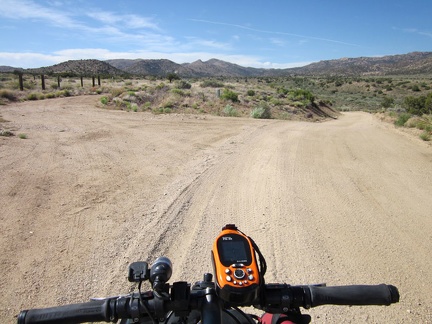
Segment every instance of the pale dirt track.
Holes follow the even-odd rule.
[[[195,116],[158,115],[96,109],[97,97],[77,97],[24,103],[1,107],[0,114],[17,133],[26,133],[29,139],[0,137],[0,210],[1,236],[0,317],[2,323],[12,323],[19,309],[85,301],[90,297],[126,293],[131,287],[126,278],[128,263],[139,260],[153,261],[157,256],[167,255],[174,263],[173,280],[198,281],[204,272],[211,272],[210,252],[212,241],[225,223],[234,223],[256,240],[268,262],[267,282],[286,282],[291,284],[326,283],[330,285],[389,283],[400,287],[401,303],[388,307],[322,307],[309,311],[316,323],[432,323],[432,148],[420,141],[393,130],[366,113],[347,113],[337,120],[317,124],[300,122]]]

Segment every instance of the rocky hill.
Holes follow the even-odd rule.
[[[33,69],[27,69],[26,71],[30,73],[37,74],[51,74],[74,75],[87,76],[108,75],[112,76],[121,75],[126,75],[125,71],[118,69],[107,63],[103,61],[92,59],[86,60],[72,60],[60,63],[52,66],[44,67]]]
[[[322,61],[298,68],[289,69],[291,73],[305,75],[389,75],[424,74],[428,74],[432,73],[432,52],[414,52],[410,54],[376,57],[344,58],[333,60]]]
[[[409,54],[377,57],[344,58],[332,60],[327,60],[313,63],[303,67],[286,69],[262,69],[247,67],[243,67],[239,65],[215,59],[212,59],[204,62],[200,60],[191,63],[179,64],[166,60],[112,60],[107,62],[117,68],[132,74],[155,75],[161,76],[176,71],[179,75],[187,77],[206,77],[217,76],[230,77],[275,76],[304,75],[394,75],[421,74],[432,74],[432,52],[414,52]]]
[[[104,75],[110,75],[114,76],[127,74],[145,76],[165,76],[169,73],[177,73],[182,77],[272,77],[296,75],[339,75],[343,76],[354,75],[362,76],[369,75],[399,75],[422,74],[432,74],[432,52],[414,52],[408,54],[378,57],[343,58],[339,59],[322,61],[298,68],[282,69],[262,69],[247,67],[215,59],[204,61],[198,60],[192,63],[179,64],[165,59],[119,59],[103,61],[95,60],[72,60],[51,66],[24,70],[29,73],[42,74],[70,74],[87,76]],[[20,68],[1,66],[0,72],[11,72]]]

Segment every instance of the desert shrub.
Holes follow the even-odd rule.
[[[21,134],[18,134],[18,137],[21,139],[26,139],[29,137],[25,134],[23,133],[19,133]]]
[[[1,130],[0,128],[0,136],[9,137],[14,136],[14,133],[8,130]]]
[[[260,105],[254,108],[251,112],[251,117],[254,118],[263,119],[267,119],[271,118],[271,114],[270,107],[265,103],[260,103]]]
[[[1,90],[0,93],[0,97],[3,98],[7,99],[11,101],[15,101],[17,98],[14,92],[6,90]]]
[[[238,94],[233,91],[226,88],[225,88],[222,94],[221,93],[221,98],[227,100],[231,100],[233,102],[238,102]]]
[[[202,87],[209,87],[220,88],[224,87],[224,84],[222,82],[215,80],[205,80],[199,85]]]
[[[108,97],[104,96],[100,98],[100,100],[103,105],[107,105],[109,100]]]
[[[403,104],[409,113],[421,116],[421,115],[426,114],[431,114],[432,112],[432,93],[431,93],[427,96],[421,96],[417,97],[409,96],[405,98]]]
[[[400,114],[398,118],[395,122],[395,125],[398,126],[404,126],[406,122],[410,119],[411,115],[412,114],[405,113],[401,113],[403,114]]]
[[[176,81],[175,86],[175,88],[180,89],[191,89],[192,85],[189,83],[183,80],[178,80],[180,81]]]
[[[111,89],[111,94],[113,97],[117,97],[121,95],[121,94],[125,92],[125,89],[121,87],[122,88],[115,88]]]
[[[238,111],[232,106],[230,105],[226,105],[224,109],[224,114],[231,117],[238,117],[239,115]]]
[[[156,90],[161,90],[165,88],[166,88],[166,87],[165,83],[161,82],[160,84],[156,86]]]
[[[291,100],[300,101],[306,101],[311,103],[315,100],[315,96],[309,90],[299,89],[295,89],[297,90],[293,90],[289,91],[289,96]]]
[[[423,132],[418,136],[424,141],[430,141],[431,139],[431,132],[423,131],[425,132]]]
[[[421,90],[417,84],[415,86],[414,84],[411,88],[412,91],[417,92],[421,91]]]
[[[68,89],[64,89],[66,90],[63,90],[63,95],[64,97],[68,97],[72,96],[72,92]]]
[[[247,93],[248,96],[254,96],[255,95],[255,91],[253,90],[248,90]]]
[[[27,100],[38,100],[39,98],[37,93],[31,93],[27,95]]]
[[[183,96],[185,95],[185,92],[183,90],[176,88],[175,88],[171,90],[171,92],[178,95]]]
[[[390,108],[394,103],[394,99],[390,97],[384,97],[381,103],[381,106],[385,108]]]

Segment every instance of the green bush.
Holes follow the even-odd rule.
[[[254,108],[251,112],[251,116],[252,118],[265,119],[270,119],[271,117],[271,112],[269,106],[265,103],[261,103],[260,105]]]
[[[255,95],[255,91],[253,90],[248,90],[247,93],[248,96],[254,96]]]
[[[419,136],[423,141],[430,141],[431,139],[431,133],[426,131],[422,132]]]
[[[100,100],[103,105],[107,105],[109,100],[108,97],[104,96],[100,98]]]
[[[183,80],[182,80],[175,82],[175,88],[180,89],[191,89],[192,85],[189,83]]]
[[[199,85],[202,87],[209,87],[220,88],[224,87],[224,84],[221,82],[214,80],[205,80]]]
[[[175,88],[170,91],[173,93],[181,96],[185,96],[185,92],[183,90],[176,88]]]
[[[424,114],[431,114],[432,112],[432,93],[431,93],[426,96],[421,96],[417,97],[409,96],[404,99],[403,105],[407,110],[409,113],[421,116]]]
[[[403,114],[400,114],[398,118],[395,122],[395,125],[398,126],[404,126],[406,122],[410,119],[411,115],[412,114],[405,113],[401,113]]]
[[[233,91],[232,91],[228,89],[226,87],[221,95],[221,98],[227,100],[231,100],[233,102],[238,102],[238,94]]]
[[[239,115],[238,111],[232,106],[230,105],[226,105],[224,109],[224,114],[231,117],[238,117]]]
[[[289,91],[289,96],[291,100],[298,101],[303,101],[303,100],[311,103],[315,100],[315,96],[309,90],[299,89],[295,89],[297,90],[293,90]]]
[[[15,101],[17,98],[14,92],[6,90],[2,90],[1,92],[0,90],[0,97],[3,98],[7,99],[11,101]]]
[[[394,99],[390,97],[384,97],[381,103],[381,106],[385,108],[389,108],[394,105]]]
[[[27,95],[27,100],[37,100],[39,99],[38,94],[34,93],[31,93]]]

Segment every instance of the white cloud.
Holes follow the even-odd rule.
[[[146,29],[161,30],[155,23],[153,23],[151,18],[147,18],[139,16],[132,14],[125,15],[121,15],[110,12],[90,12],[86,15],[103,23],[110,25],[114,25],[132,29]]]
[[[185,37],[188,41],[188,43],[184,44],[183,47],[186,48],[192,48],[203,47],[217,49],[230,49],[231,45],[227,43],[219,42],[212,40],[201,39],[196,37]]]
[[[427,37],[432,38],[432,31],[428,31],[420,30],[416,28],[403,28],[393,27],[394,30],[398,30],[402,31],[406,33],[410,33],[417,34],[422,36],[426,36]]]
[[[326,42],[335,43],[351,46],[360,47],[360,45],[346,42],[338,40],[312,36],[302,35],[280,31],[273,31],[258,29],[247,26],[229,23],[220,22],[204,20],[200,19],[188,19],[191,21],[202,23],[218,25],[228,26],[255,32],[269,34],[285,36],[290,36],[300,38],[315,40]]]
[[[71,18],[70,16],[59,10],[55,10],[45,7],[41,6],[36,3],[30,1],[22,0],[2,0],[2,10],[0,11],[0,15],[7,18],[20,20],[21,19],[28,19],[43,20],[48,22],[54,25],[59,27],[70,28],[78,28],[83,26]]]

